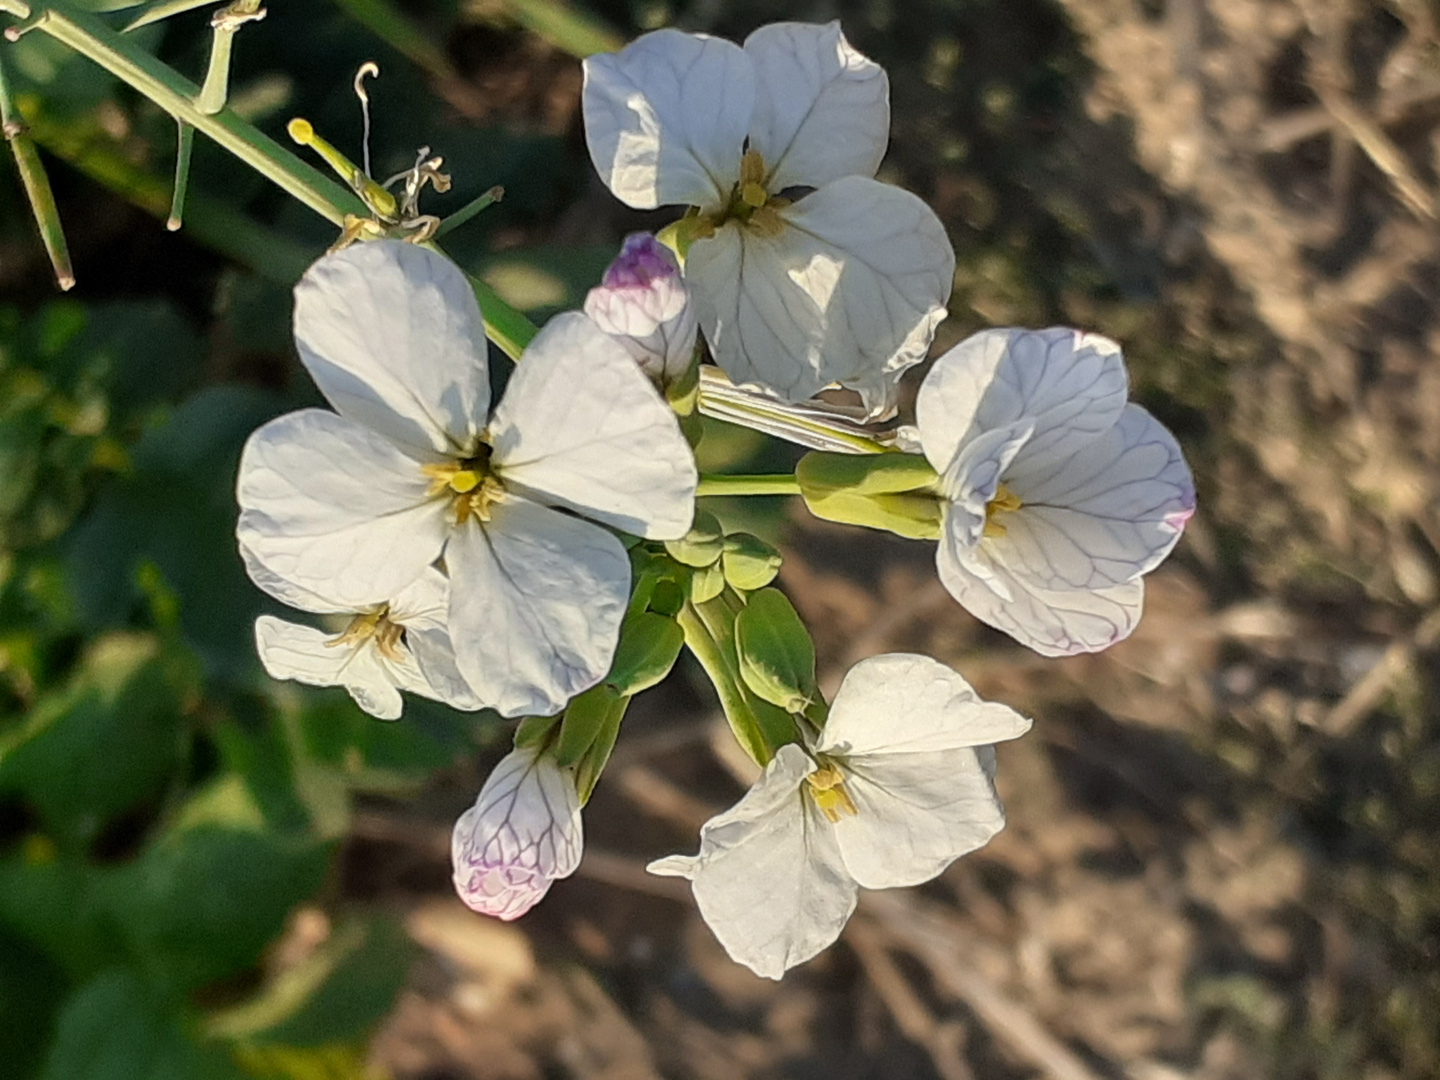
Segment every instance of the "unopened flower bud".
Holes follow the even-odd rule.
[[[689,369],[696,341],[697,318],[674,254],[649,233],[633,233],[625,239],[620,253],[607,270],[600,285],[589,292],[583,309],[592,320],[624,345],[648,375],[662,386],[668,385]]]
[[[530,748],[512,750],[491,773],[473,806],[458,818],[452,837],[453,882],[460,897],[472,910],[508,921],[519,917],[541,900],[554,880],[570,875],[579,866],[583,845],[580,805],[572,777],[558,767],[552,757]]]

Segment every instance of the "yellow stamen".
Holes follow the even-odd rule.
[[[857,809],[844,786],[842,774],[834,764],[825,763],[807,777],[811,796],[828,821],[835,824],[844,816],[856,816]]]
[[[481,482],[482,476],[473,469],[460,469],[450,476],[448,483],[451,488],[458,493],[463,494],[470,492]]]
[[[287,124],[287,132],[295,143],[315,150],[347,185],[360,196],[370,210],[383,219],[392,221],[396,218],[398,207],[395,197],[315,132],[313,126],[308,120],[296,117]]]
[[[997,537],[1006,535],[1007,530],[1005,525],[996,519],[996,514],[1016,511],[1023,505],[1021,500],[1002,483],[998,485],[994,497],[986,504],[986,518],[984,528],[984,537]]]
[[[376,610],[356,615],[344,632],[324,642],[327,647],[338,647],[344,645],[359,645],[372,639],[381,653],[388,659],[398,662],[402,659],[399,649],[404,633],[404,627],[388,619],[388,605]]]

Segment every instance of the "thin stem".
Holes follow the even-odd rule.
[[[63,291],[74,287],[75,279],[66,241],[52,189],[35,145],[13,101],[4,70],[0,65],[0,125],[15,157],[17,168],[58,284]]]
[[[496,185],[444,219],[436,229],[435,237],[439,238],[448,232],[466,223],[480,212],[502,199],[504,194],[503,187]]]
[[[693,604],[687,601],[675,617],[684,635],[685,644],[701,665],[715,688],[728,723],[745,752],[759,764],[765,764],[771,756],[747,703],[740,685],[737,666],[727,655],[714,630]]]
[[[166,222],[166,228],[171,231],[179,230],[183,226],[184,205],[186,200],[193,145],[194,129],[183,121],[177,121],[178,130],[175,173],[170,213]]]
[[[801,494],[801,489],[795,477],[790,474],[764,474],[760,475],[717,475],[701,476],[697,490],[697,496],[785,496]]]
[[[343,224],[345,212],[362,213],[366,210],[358,198],[226,108],[212,115],[196,105],[198,87],[90,14],[58,1],[33,7],[32,28],[45,32],[114,74],[174,117],[188,123],[337,226]],[[0,10],[23,18],[32,15],[32,6],[22,0],[0,0]]]

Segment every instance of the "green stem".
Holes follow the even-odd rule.
[[[178,134],[177,138],[176,165],[170,212],[166,222],[167,229],[171,231],[179,230],[183,226],[184,207],[187,193],[193,146],[194,129],[182,121],[177,121]]]
[[[696,496],[782,496],[797,495],[802,492],[798,482],[792,474],[764,474],[760,475],[718,475],[700,476]]]
[[[76,283],[66,241],[52,189],[35,145],[13,101],[3,67],[0,67],[0,125],[14,155],[18,171],[59,286],[63,290],[69,290]]]
[[[209,115],[196,104],[199,88],[91,14],[58,1],[36,6],[21,0],[0,0],[0,11],[31,20],[33,29],[43,31],[101,66],[154,102],[178,121],[188,123],[318,213],[340,226],[346,212],[365,213],[365,208],[358,198],[236,115],[229,107]]]
[[[706,619],[693,603],[686,602],[676,616],[684,636],[686,646],[700,663],[715,688],[728,723],[745,752],[759,764],[764,765],[772,755],[761,734],[741,687],[737,663],[722,645],[721,641],[733,642],[733,634],[718,632],[721,628],[712,625],[718,614],[723,621],[724,613],[711,610],[705,612],[712,618]],[[728,619],[733,625],[733,614]]]

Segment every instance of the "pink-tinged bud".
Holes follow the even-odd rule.
[[[515,749],[498,764],[485,783],[474,805],[458,819],[452,837],[453,882],[461,899],[475,911],[509,921],[519,917],[541,900],[554,880],[568,876],[579,866],[583,845],[580,806],[572,777],[547,756],[532,749]]]
[[[607,270],[600,285],[589,292],[583,310],[607,333],[621,342],[651,378],[663,387],[685,372],[691,363],[697,337],[697,317],[674,254],[649,233],[633,233],[625,239],[620,253]]]

